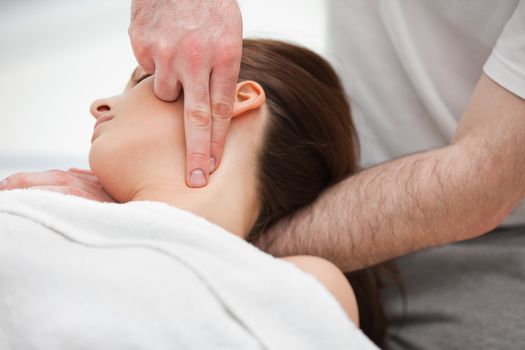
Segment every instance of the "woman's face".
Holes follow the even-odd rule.
[[[184,164],[185,145],[183,121],[183,100],[182,96],[174,102],[168,103],[160,100],[153,94],[153,76],[147,76],[139,67],[133,74],[130,81],[121,95],[95,101],[91,106],[91,114],[97,119],[112,118],[103,122],[95,127],[93,134],[89,160],[93,172],[97,175],[105,189],[119,202],[129,201],[137,190],[146,186],[154,179],[156,185],[169,185],[184,182],[184,170],[181,165]]]

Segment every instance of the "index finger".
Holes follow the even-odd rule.
[[[206,186],[208,181],[210,164],[211,128],[211,118],[209,88],[209,72],[190,79],[185,79],[184,83],[184,123],[186,143],[186,176],[187,184],[191,187],[198,188]]]

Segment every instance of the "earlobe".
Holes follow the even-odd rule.
[[[265,103],[266,99],[265,93],[263,88],[257,82],[253,81],[242,81],[237,84],[235,100],[233,108],[233,117],[239,116],[249,111],[254,110],[260,107]]]

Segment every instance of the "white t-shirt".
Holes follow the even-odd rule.
[[[449,145],[464,110],[483,71],[504,88],[525,99],[525,0],[506,0],[502,1],[486,0],[345,0],[331,0],[329,4],[329,28],[327,56],[339,72],[349,94],[353,113],[361,144],[361,158],[364,165],[369,166],[408,154]],[[504,223],[509,224],[525,223],[525,208],[520,205]]]

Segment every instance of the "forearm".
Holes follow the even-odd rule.
[[[468,137],[457,137],[456,143],[447,147],[394,160],[363,171],[345,180],[325,192],[314,204],[280,223],[261,239],[260,246],[275,255],[288,254],[300,254],[320,256],[333,262],[345,271],[354,270],[422,249],[478,236],[496,227],[523,196],[525,163],[519,152],[508,152],[511,141],[514,149],[517,141],[507,137],[502,140],[484,132],[491,133],[490,129],[471,130]],[[523,111],[514,111],[524,117]],[[479,145],[478,139],[483,140],[483,145]],[[480,132],[479,137],[470,137]]]
[[[275,226],[257,244],[275,255],[317,255],[333,262],[345,271],[355,270],[422,249],[475,237],[491,230],[501,223],[514,207],[525,195],[525,101],[501,87],[483,74],[480,79],[462,118],[455,136],[450,146],[428,152],[416,154],[388,162],[354,175],[325,192],[314,204]]]

